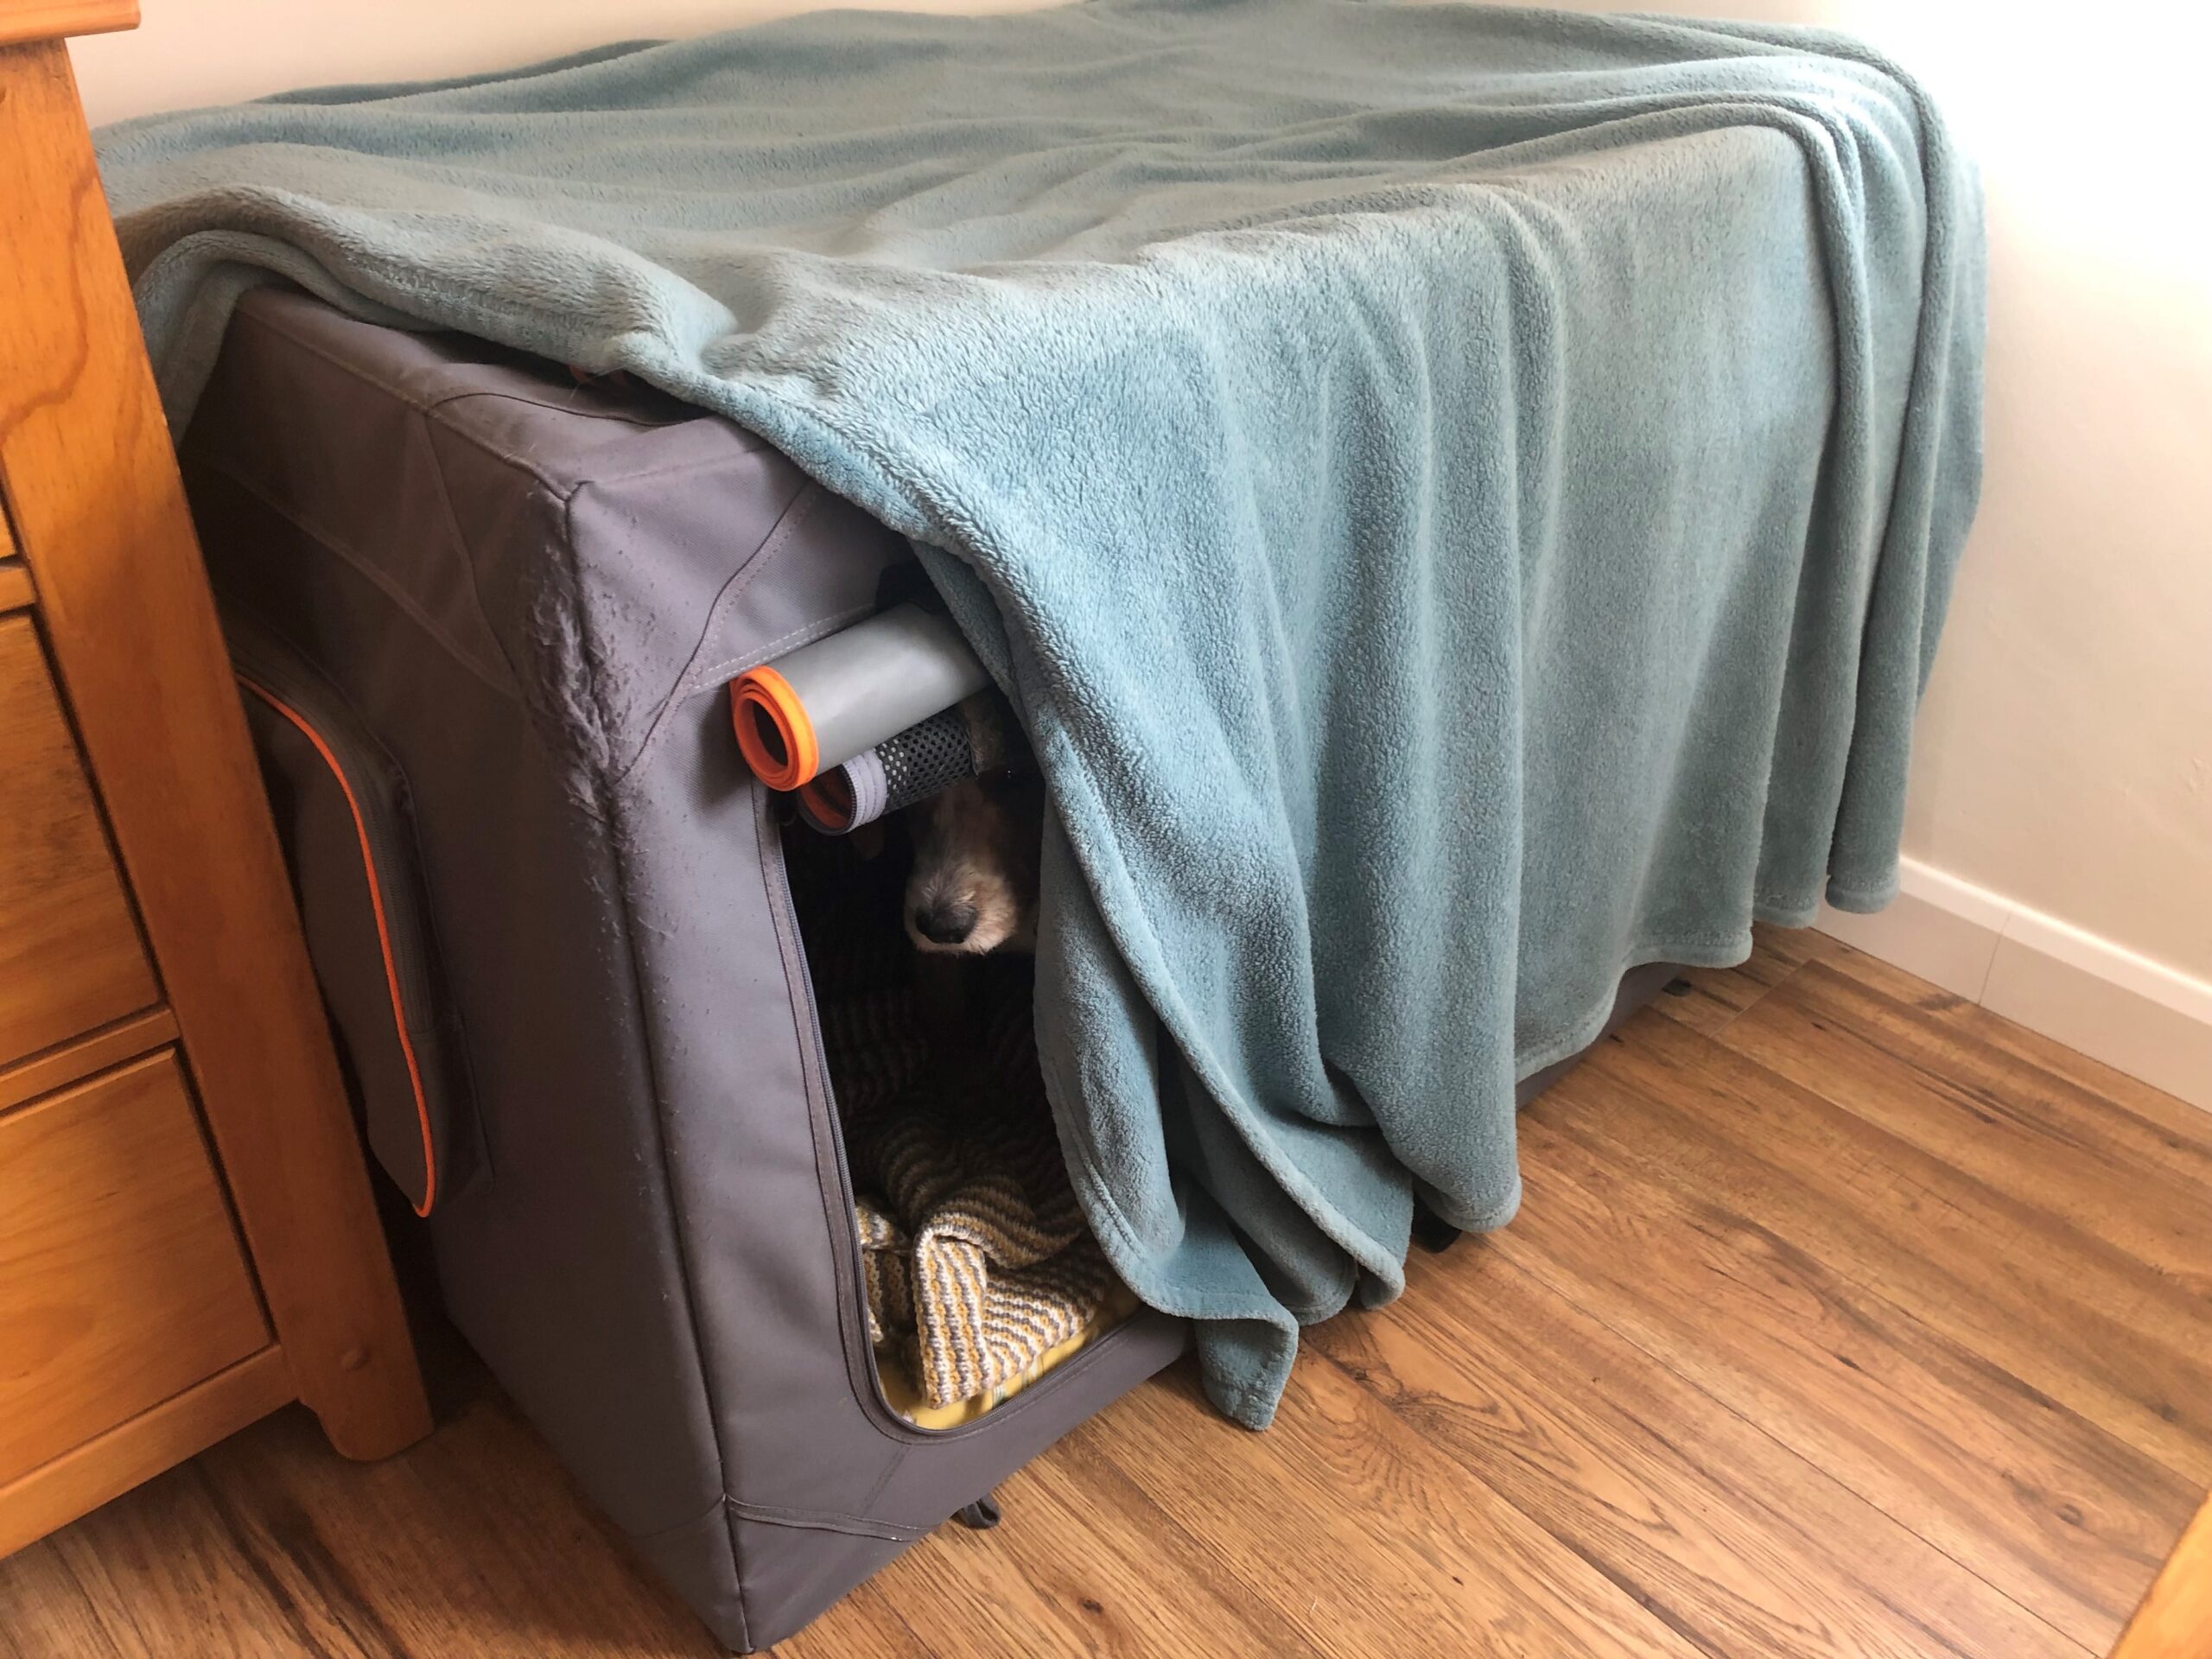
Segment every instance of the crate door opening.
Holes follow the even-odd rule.
[[[921,952],[906,933],[902,912],[914,849],[902,814],[892,814],[861,835],[825,836],[793,818],[781,839],[812,984],[823,1052],[849,1170],[871,1342],[884,1399],[899,1415],[922,1428],[950,1428],[976,1419],[1089,1346],[1136,1309],[1088,1228],[1068,1179],[1038,1065],[1033,1023],[1033,962],[1025,954],[959,956]]]

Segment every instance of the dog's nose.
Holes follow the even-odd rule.
[[[975,905],[955,900],[920,908],[914,912],[914,926],[923,938],[937,944],[951,945],[961,944],[970,935],[979,917]]]

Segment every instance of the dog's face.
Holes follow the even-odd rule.
[[[1031,776],[966,779],[908,810],[916,852],[905,896],[904,923],[916,946],[925,952],[982,954],[998,950],[1032,950],[1035,945],[1044,796],[1041,781]]]

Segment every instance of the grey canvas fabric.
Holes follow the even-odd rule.
[[[765,1647],[1182,1348],[1180,1325],[1147,1313],[966,1431],[924,1434],[883,1404],[864,1338],[857,1239],[768,802],[738,760],[721,685],[742,665],[867,612],[904,543],[730,424],[652,397],[578,385],[553,366],[500,360],[473,342],[394,334],[274,292],[245,306],[183,449],[188,481],[217,590],[230,619],[310,667],[334,709],[391,757],[461,1042],[483,1166],[429,1216],[442,1287],[454,1319],[597,1503],[733,1648]],[[343,931],[328,930],[317,969],[357,1011],[382,976],[326,971],[344,959]],[[584,683],[606,701],[586,720],[565,701]],[[280,826],[299,831],[297,784],[277,802]]]

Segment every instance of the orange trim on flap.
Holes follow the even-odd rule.
[[[238,683],[297,729],[312,745],[336,780],[353,820],[372,909],[396,1033],[404,1057],[418,1117],[425,1173],[423,1199],[412,1206],[418,1216],[428,1217],[436,1198],[436,1166],[429,1109],[416,1055],[409,1036],[391,946],[381,886],[372,858],[363,814],[345,772],[327,745],[305,718],[264,687],[240,673]]]
[[[742,753],[755,774],[772,789],[788,792],[812,780],[819,772],[820,757],[816,734],[803,703],[784,677],[770,664],[761,664],[747,671],[730,684],[733,726]],[[747,719],[748,710],[766,718],[784,747],[781,760],[770,751],[755,719]]]

